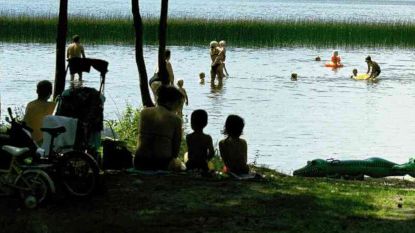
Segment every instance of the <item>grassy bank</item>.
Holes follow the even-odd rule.
[[[192,18],[170,18],[168,22],[168,44],[173,45],[196,45],[207,46],[211,40],[226,40],[233,46],[265,47],[274,46],[305,46],[328,47],[338,46],[353,47],[415,47],[415,24],[402,22],[398,23],[345,22],[323,21],[270,21],[235,19],[225,20],[211,20]],[[79,34],[86,43],[107,44],[133,44],[134,40],[132,23],[132,19],[115,17],[97,18],[82,16],[70,16],[68,26],[69,30],[68,35]],[[52,16],[7,16],[0,16],[0,26],[1,30],[0,41],[7,42],[28,42],[55,43],[57,18]],[[157,44],[158,19],[147,17],[144,21],[144,36],[146,44]]]
[[[129,175],[124,173],[105,175],[106,190],[87,200],[72,200],[59,195],[44,206],[34,210],[17,209],[17,200],[0,199],[0,228],[5,232],[25,232],[30,233],[63,232],[67,233],[78,232],[179,232],[184,233],[205,232],[273,232],[315,232],[322,233],[327,232],[368,233],[413,232],[415,225],[415,203],[414,184],[401,181],[383,180],[353,181],[344,181],[324,179],[306,179],[283,176],[271,171],[262,170],[269,177],[261,181],[236,181],[226,178],[204,178],[184,175],[150,176]]]

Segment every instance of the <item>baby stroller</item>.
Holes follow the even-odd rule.
[[[103,60],[97,59],[83,58],[82,63],[83,71],[89,72],[91,66],[100,73],[100,85],[99,90],[89,87],[71,85],[71,87],[63,92],[59,98],[57,110],[55,115],[70,117],[78,119],[78,128],[74,147],[79,150],[86,151],[98,160],[97,151],[100,146],[100,133],[103,128],[103,114],[105,97],[104,96],[105,76],[108,71],[108,62]]]

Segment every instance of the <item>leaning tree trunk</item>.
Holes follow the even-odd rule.
[[[132,0],[132,11],[134,23],[135,35],[135,51],[136,49],[135,57],[138,70],[139,74],[140,87],[141,95],[142,102],[144,107],[150,107],[154,106],[150,96],[148,85],[148,79],[143,53],[143,25],[141,16],[139,10],[139,0]]]
[[[167,25],[168,5],[168,0],[162,0],[161,7],[161,11],[159,27],[159,49],[158,60],[159,72],[159,76],[161,79],[162,83],[166,84],[169,83],[168,73],[167,73],[165,57],[166,42],[167,32],[166,34],[167,29]]]
[[[55,70],[54,93],[54,98],[62,93],[65,87],[65,78],[66,74],[65,69],[65,47],[66,43],[67,25],[67,12],[68,0],[60,0],[59,16],[59,20],[57,28],[57,32],[56,55],[56,66]]]

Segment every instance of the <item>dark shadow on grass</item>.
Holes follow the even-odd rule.
[[[415,222],[411,220],[395,220],[379,219],[364,215],[365,211],[376,211],[377,207],[366,203],[361,199],[355,200],[350,197],[317,196],[304,193],[290,193],[279,181],[247,182],[225,180],[194,178],[184,176],[144,177],[119,174],[115,176],[106,177],[107,193],[86,200],[58,199],[36,210],[17,210],[12,204],[4,205],[9,199],[0,199],[0,229],[4,232],[142,232],[150,233],[155,232],[298,232],[400,232],[413,232]]]

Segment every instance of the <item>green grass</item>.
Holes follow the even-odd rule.
[[[261,170],[268,177],[261,181],[235,181],[224,177],[204,178],[189,175],[151,176],[135,176],[122,173],[105,175],[106,192],[85,200],[71,199],[58,196],[44,206],[34,210],[15,210],[16,202],[9,199],[0,199],[0,227],[6,232],[144,232],[148,233],[163,232],[227,232],[247,232],[268,233],[283,232],[291,233],[303,232],[330,233],[334,232],[355,233],[388,233],[392,232],[411,233],[415,226],[415,204],[414,183],[385,179],[361,181],[348,181],[324,179],[311,179],[283,176],[271,170]]]
[[[341,46],[350,47],[406,47],[411,48],[415,47],[415,24],[408,22],[387,23],[375,22],[351,22],[291,20],[270,21],[247,19],[211,20],[196,18],[169,18],[168,23],[168,45],[186,45],[207,46],[211,40],[227,40],[229,45],[234,46],[261,47],[288,46],[302,46],[325,47]],[[69,16],[68,35],[80,34],[85,44],[134,44],[134,33],[131,18],[114,17],[100,18],[85,16]],[[57,18],[53,16],[3,15],[0,19],[0,26],[1,30],[0,41],[5,42],[28,42],[55,43]],[[157,44],[158,18],[144,18],[144,38],[146,44]]]

